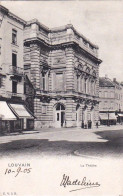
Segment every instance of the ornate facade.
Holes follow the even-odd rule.
[[[24,67],[25,73],[28,77],[32,83],[35,89],[36,94],[34,100],[34,115],[36,116],[35,123],[35,128],[45,127],[89,127],[94,126],[99,119],[99,65],[102,61],[98,57],[98,47],[85,38],[85,37],[77,32],[71,24],[62,27],[50,29],[40,23],[36,20],[33,20],[26,23],[24,31]]]

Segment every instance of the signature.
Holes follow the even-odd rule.
[[[67,186],[76,186],[78,187],[69,191],[71,192],[76,191],[89,188],[99,187],[100,185],[100,183],[98,182],[93,182],[89,180],[88,181],[86,177],[83,177],[80,181],[79,179],[71,180],[70,177],[64,174],[62,180],[60,184],[61,187],[62,185],[65,189]]]
[[[7,168],[8,169],[6,169],[4,174],[6,175],[9,174],[13,174],[11,173],[15,174],[15,178],[16,177],[21,173],[28,174],[30,173],[32,168],[27,168],[21,169],[23,168],[19,167],[15,170]]]

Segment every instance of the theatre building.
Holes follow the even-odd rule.
[[[0,133],[3,132],[9,132],[20,131],[24,129],[30,129],[34,120],[34,118],[32,114],[27,107],[26,108],[25,101],[26,95],[24,95],[24,80],[23,57],[23,32],[25,24],[25,21],[16,16],[9,11],[9,10],[2,6],[0,6]],[[29,121],[33,121],[31,122],[29,124]]]
[[[34,108],[34,115],[36,116],[35,123],[35,128],[48,127],[81,127],[85,128],[95,126],[95,124],[99,119],[99,65],[101,61],[98,57],[98,47],[81,34],[77,32],[75,28],[70,24],[66,25],[66,26],[49,29],[49,28],[43,25],[36,19],[30,21],[25,24],[24,33],[24,70],[29,79],[33,85],[35,89]]]

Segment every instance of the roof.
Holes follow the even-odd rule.
[[[9,11],[10,10],[5,7],[1,5],[0,6],[0,12],[1,12],[5,14],[9,17],[10,17],[14,20],[15,20],[20,23],[24,25],[26,24],[26,21],[14,14]]]
[[[101,77],[99,79],[99,86],[102,87],[115,87],[115,85],[109,78]]]
[[[26,26],[30,25],[34,23],[35,23],[41,27],[41,28],[49,33],[51,32],[52,33],[63,31],[67,29],[72,29],[74,32],[76,34],[86,41],[88,42],[86,43],[88,43],[92,46],[97,49],[99,49],[99,47],[93,43],[82,34],[77,31],[73,26],[72,24],[68,24],[66,25],[57,27],[49,28],[40,22],[36,19],[31,19],[33,20],[27,21]]]
[[[116,79],[112,81],[112,80],[106,77],[100,77],[99,80],[99,86],[102,87],[115,87],[121,89],[122,87],[122,86],[118,81],[117,83]]]
[[[82,34],[77,31],[73,26],[72,24],[68,24],[60,27],[50,28],[49,28],[41,23],[36,19],[33,19],[29,21],[26,21],[19,17],[9,11],[9,9],[5,8],[6,7],[0,5],[0,11],[2,11],[6,13],[7,15],[15,20],[16,20],[24,25],[28,26],[29,25],[33,24],[34,23],[38,24],[42,29],[49,33],[51,32],[51,33],[63,31],[67,29],[72,29],[75,34],[79,36],[85,41],[90,44],[90,45],[96,49],[99,49],[99,47],[93,43]]]

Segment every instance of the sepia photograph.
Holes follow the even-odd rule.
[[[0,196],[9,196],[13,195],[24,196],[66,196],[73,195],[78,196],[82,195],[89,196],[123,196],[123,178],[122,174],[123,166],[123,30],[122,26],[123,20],[123,1],[50,1],[1,1],[0,4],[0,179],[1,183],[0,192]]]

